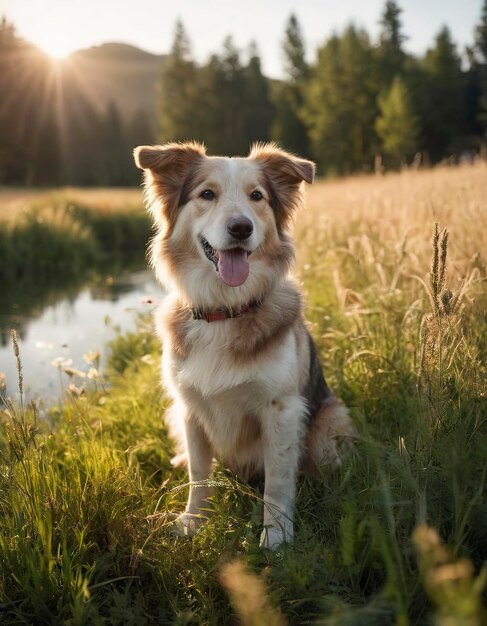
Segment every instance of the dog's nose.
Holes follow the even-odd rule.
[[[253,223],[247,218],[245,217],[231,218],[227,224],[227,230],[232,237],[238,240],[244,240],[250,237],[253,231]]]

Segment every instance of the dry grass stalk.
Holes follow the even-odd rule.
[[[474,569],[470,560],[464,558],[454,559],[442,542],[436,530],[426,525],[418,525],[413,534],[413,541],[418,551],[418,559],[420,571],[424,586],[429,597],[436,607],[436,619],[435,623],[439,626],[482,626],[487,623],[487,612],[483,603],[482,597],[487,581],[487,567],[483,568],[478,577],[474,576]]]
[[[22,365],[20,357],[20,352],[17,338],[17,334],[15,329],[11,329],[11,336],[13,347],[14,354],[16,359],[16,363],[18,375],[18,386],[20,394],[21,405],[23,405],[23,391],[24,393],[23,384],[23,380]]]
[[[244,564],[239,559],[225,565],[222,569],[220,576],[221,582],[229,594],[231,602],[239,617],[243,626],[284,626],[287,622],[279,610],[273,606],[267,594],[265,585],[262,579],[248,571]]]

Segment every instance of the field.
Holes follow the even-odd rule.
[[[274,554],[258,548],[262,503],[261,486],[245,486],[221,466],[215,475],[216,494],[211,519],[194,539],[177,539],[170,534],[171,519],[184,506],[188,476],[170,467],[171,446],[161,419],[166,402],[158,383],[158,347],[147,320],[141,319],[139,333],[120,336],[113,344],[109,373],[99,373],[96,354],[88,355],[93,391],[80,395],[77,370],[61,372],[69,391],[62,405],[49,409],[8,403],[0,414],[3,424],[0,439],[0,624],[206,624],[368,626],[412,625],[481,626],[487,623],[485,588],[487,580],[487,308],[486,273],[487,229],[487,165],[479,164],[317,183],[308,189],[307,208],[295,219],[298,248],[297,272],[307,296],[307,316],[320,349],[327,381],[350,407],[360,435],[352,455],[338,473],[299,478],[295,543]],[[92,221],[97,213],[130,214],[139,206],[140,192],[85,192],[72,190],[61,197],[76,198]],[[5,242],[17,223],[18,207],[40,203],[39,194],[28,197],[9,191]],[[58,226],[47,195],[40,199],[46,228]],[[72,245],[87,232],[74,228]]]

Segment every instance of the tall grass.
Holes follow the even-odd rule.
[[[487,223],[487,169],[480,166],[318,184],[297,224],[299,270],[308,298],[308,313],[330,383],[350,406],[361,438],[340,472],[299,478],[295,544],[270,554],[257,546],[263,508],[261,488],[244,485],[220,466],[215,475],[214,514],[196,537],[184,540],[170,535],[172,516],[184,507],[187,476],[170,466],[171,445],[160,416],[166,405],[158,384],[158,347],[148,327],[119,339],[113,344],[110,382],[38,418],[35,407],[6,406],[0,438],[0,618],[4,623],[139,624],[306,624],[374,626],[406,625],[479,626],[485,624],[485,562],[487,558],[487,311],[485,259]]]

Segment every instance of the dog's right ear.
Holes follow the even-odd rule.
[[[188,187],[188,181],[205,155],[206,151],[203,145],[195,142],[187,142],[185,143],[171,143],[163,145],[147,146],[140,146],[134,149],[134,159],[137,166],[145,171],[145,183],[149,208],[155,219],[165,218],[169,226],[174,225],[177,215],[177,210],[185,201],[184,189]]]
[[[141,169],[148,170],[154,173],[168,173],[175,168],[181,171],[196,158],[205,156],[206,152],[202,144],[195,142],[186,142],[182,143],[169,143],[164,145],[142,146],[136,147],[133,152],[136,165]]]

